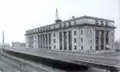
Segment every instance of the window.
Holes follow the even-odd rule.
[[[90,34],[92,34],[92,30],[90,30]]]
[[[60,29],[62,26],[62,24],[59,24]]]
[[[66,27],[66,22],[64,22],[64,27]]]
[[[104,25],[102,20],[101,22],[100,20],[102,26],[103,25]]]
[[[96,51],[100,50],[99,49],[98,45],[96,45]]]
[[[74,31],[74,35],[76,35],[76,31]]]
[[[108,22],[107,21],[105,22],[106,26],[108,26]]]
[[[76,43],[76,38],[74,38],[74,42]]]
[[[49,49],[51,49],[51,46],[49,46]]]
[[[54,32],[54,36],[55,38],[55,34]]]
[[[68,24],[69,22],[69,26],[71,26],[71,22],[69,20]]]
[[[81,38],[81,43],[83,43],[83,38]]]
[[[69,24],[70,23],[66,22],[66,26],[69,26]]]
[[[96,37],[100,36],[99,35],[99,30],[95,30]]]
[[[101,30],[101,36],[104,36],[104,30]]]
[[[56,40],[54,38],[54,43],[56,43]]]
[[[54,25],[54,30],[55,28],[55,23]]]
[[[77,46],[74,46],[75,51],[77,48]]]
[[[51,45],[51,33],[49,33],[49,45]]]
[[[83,50],[83,46],[81,46],[81,50]]]
[[[106,31],[106,44],[109,44],[109,31]]]
[[[56,48],[55,44],[54,47],[55,48]]]
[[[98,24],[98,20],[96,20],[95,24],[99,25]]]
[[[83,34],[83,30],[81,30],[81,36]]]
[[[90,43],[92,43],[92,40],[90,40]]]
[[[104,46],[102,44],[101,46],[101,50],[104,50]]]
[[[90,50],[92,50],[92,46],[90,46]]]

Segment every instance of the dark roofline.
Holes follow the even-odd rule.
[[[113,20],[102,18],[91,16],[82,16],[78,17],[75,17],[76,21],[78,19],[87,18],[91,18],[89,19],[93,18],[91,19],[103,20],[111,22],[114,22],[114,20]],[[72,19],[65,20],[62,22],[72,21],[74,19],[70,18]]]
[[[90,16],[83,16],[86,18],[91,18],[101,20],[109,21],[110,22],[114,22],[114,20],[113,20],[102,18]]]

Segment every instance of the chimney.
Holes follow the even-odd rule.
[[[4,30],[2,33],[2,42],[4,45]]]

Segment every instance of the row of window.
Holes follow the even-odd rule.
[[[77,35],[77,31],[74,31],[74,35]],[[56,37],[56,34],[54,32],[53,37]],[[83,30],[81,30],[81,36],[83,34]]]
[[[49,30],[59,28],[67,27],[75,24],[75,21],[74,24],[71,20],[71,22],[69,21],[67,22],[60,23],[58,24],[48,25],[48,26],[35,29],[27,31],[27,33],[38,32],[46,31]]]
[[[108,26],[108,22],[106,21],[102,21],[96,20],[96,23],[94,24],[101,25]]]
[[[72,23],[68,21],[69,22],[65,22],[61,24],[55,24],[44,27],[39,28],[27,31],[27,33],[38,32],[46,31],[52,29],[58,28],[67,27],[75,24],[75,21],[74,24],[72,24],[73,22]],[[108,22],[106,21],[102,21],[96,20],[96,23],[95,24],[99,25],[100,24],[106,26],[108,26]]]

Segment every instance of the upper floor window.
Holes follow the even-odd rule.
[[[54,30],[56,28],[54,23]]]
[[[81,30],[81,36],[83,34],[83,30]]]
[[[69,26],[71,26],[71,22],[69,20],[68,24],[69,22]]]
[[[103,21],[100,21],[102,26],[103,25],[104,25]]]
[[[75,37],[74,40],[75,44],[77,41]]]
[[[64,27],[66,27],[66,22],[64,22]]]
[[[77,48],[77,46],[74,46],[75,51]]]
[[[81,46],[81,50],[83,50],[83,46]]]
[[[69,22],[66,22],[66,26],[69,26]]]
[[[74,25],[74,21],[71,21],[71,25]]]
[[[96,24],[98,25],[98,20],[96,20],[95,23]]]
[[[74,35],[76,35],[76,31],[74,31]]]
[[[62,26],[62,24],[59,24],[60,29]]]
[[[92,30],[90,30],[90,34],[92,34]]]
[[[55,34],[54,32],[54,36],[55,38]]]
[[[54,38],[54,43],[56,43],[56,40]]]
[[[90,46],[90,50],[92,50],[92,46]]]
[[[55,44],[54,47],[55,48],[56,48]]]
[[[92,43],[92,40],[90,40],[90,43]]]
[[[107,21],[105,22],[106,26],[108,26],[108,22]]]
[[[83,43],[83,38],[81,38],[81,43]]]

